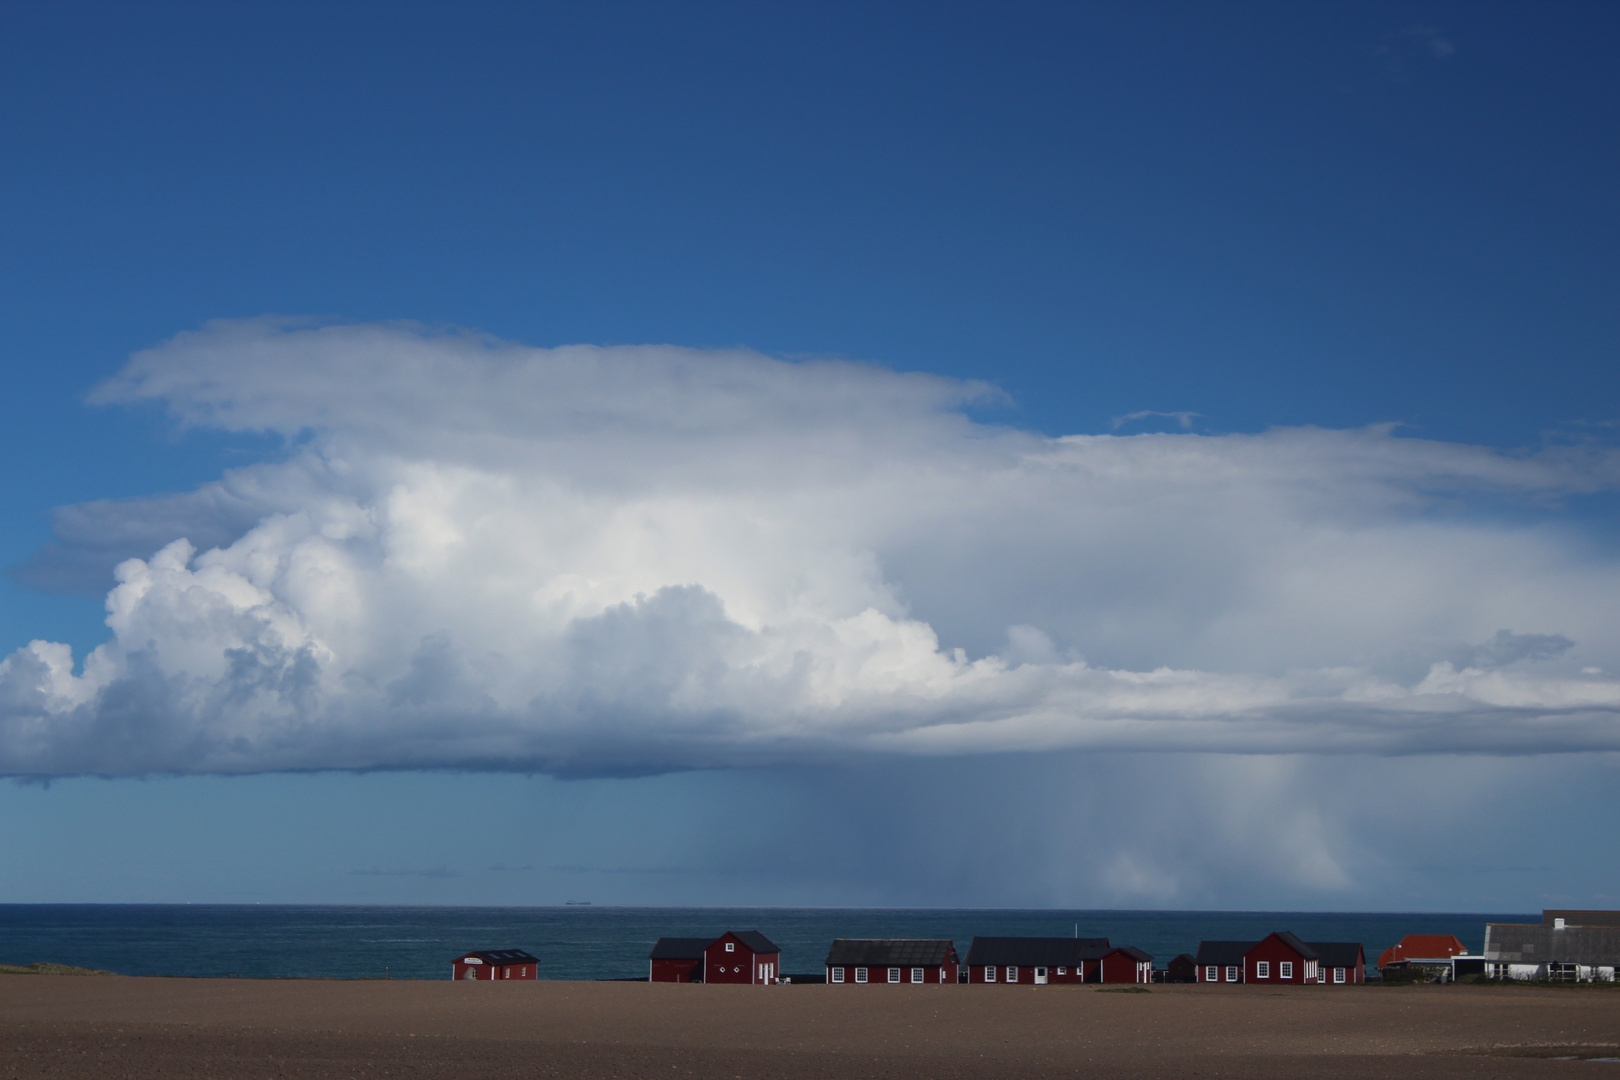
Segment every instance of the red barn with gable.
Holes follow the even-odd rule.
[[[703,949],[703,981],[709,983],[763,985],[774,983],[780,974],[780,949],[758,931],[729,931]]]
[[[1303,985],[1317,982],[1319,974],[1318,953],[1291,932],[1274,932],[1252,946],[1244,955],[1244,982],[1268,985]]]
[[[508,949],[476,951],[465,954],[453,961],[453,980],[478,980],[489,981],[518,979],[537,980],[538,959],[523,950]]]

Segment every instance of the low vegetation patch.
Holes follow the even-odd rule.
[[[1576,989],[1594,989],[1613,990],[1620,989],[1620,981],[1606,981],[1602,980],[1579,982],[1563,980],[1533,980],[1497,979],[1482,975],[1471,975],[1458,980],[1458,985],[1513,987],[1530,987]]]
[[[100,976],[113,975],[113,972],[61,964],[42,962],[37,962],[26,966],[6,964],[0,964],[0,974],[23,975],[51,975]]]
[[[1620,1061],[1620,1045],[1612,1044],[1568,1044],[1499,1046],[1481,1049],[1475,1052],[1485,1056],[1557,1060]]]

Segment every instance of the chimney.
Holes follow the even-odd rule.
[[[1566,928],[1566,922],[1565,918],[1559,917],[1554,918],[1554,930],[1561,930]]]

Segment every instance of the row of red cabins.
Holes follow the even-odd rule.
[[[975,984],[1146,983],[1152,980],[1152,956],[1132,947],[1111,947],[1107,939],[1053,938],[974,938],[964,965],[952,941],[947,939],[835,939],[825,961],[825,981],[831,985],[904,984],[953,984],[963,981]],[[716,938],[660,938],[649,955],[649,977],[652,982],[770,983],[779,977],[780,949],[757,931],[731,931]]]
[[[964,964],[949,939],[835,939],[825,960],[825,981],[831,985],[1007,984],[1146,983],[1155,980],[1151,956],[1130,946],[1111,946],[1107,938],[974,937]],[[1360,943],[1304,942],[1290,932],[1276,932],[1257,942],[1203,941],[1196,956],[1183,954],[1170,961],[1165,977],[1172,982],[1243,984],[1353,984],[1365,982],[1365,956]],[[768,985],[780,980],[780,949],[759,931],[729,931],[716,938],[660,938],[649,955],[650,982],[692,982]],[[522,950],[492,950],[465,954],[452,965],[454,979],[536,979],[539,960]]]

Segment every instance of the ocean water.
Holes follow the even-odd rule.
[[[595,979],[646,976],[648,951],[659,936],[717,936],[726,929],[758,929],[782,947],[782,972],[818,973],[833,937],[952,937],[964,956],[972,936],[1101,936],[1148,951],[1160,966],[1180,952],[1195,952],[1200,939],[1255,940],[1274,930],[1291,930],[1305,940],[1361,941],[1372,965],[1381,951],[1408,933],[1454,933],[1474,952],[1482,947],[1485,922],[1540,922],[1539,914],[1469,914],[772,908],[460,907],[229,905],[0,905],[0,963],[57,962],[131,975],[448,979],[454,956],[476,949],[523,948],[540,958],[542,978]]]

